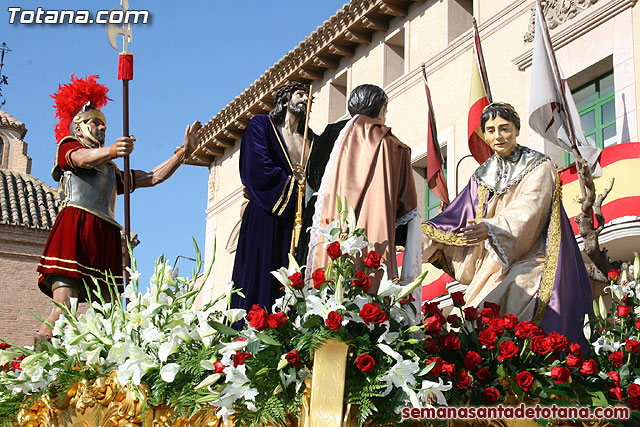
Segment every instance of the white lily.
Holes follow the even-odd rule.
[[[378,295],[382,297],[393,296],[398,295],[403,288],[403,286],[397,282],[389,279],[387,270],[385,264],[381,264],[380,269],[383,269],[383,274],[378,291]]]
[[[246,314],[246,310],[242,309],[234,308],[235,309],[230,309],[223,311],[223,314],[226,318],[228,322],[232,324],[244,318]]]
[[[210,386],[214,384],[222,377],[222,373],[215,373],[208,376],[202,381],[193,389],[198,390],[199,390]]]
[[[345,240],[341,242],[341,250],[343,254],[354,255],[360,255],[364,249],[370,246],[363,236],[350,236]]]
[[[452,385],[450,382],[445,385],[441,377],[439,378],[437,383],[435,382],[425,380],[417,394],[420,399],[422,404],[421,406],[428,406],[433,404],[433,402],[441,406],[448,406],[443,392],[451,389]]]
[[[161,362],[166,362],[169,356],[178,352],[180,340],[177,337],[173,337],[172,339],[161,344],[158,350],[158,357]]]
[[[343,305],[338,303],[333,295],[329,296],[328,293],[328,288],[324,288],[320,297],[312,294],[306,296],[307,307],[307,311],[302,319],[305,320],[312,315],[317,315],[326,320],[330,312],[345,308]]]
[[[163,380],[168,383],[172,383],[174,380],[176,375],[180,368],[180,366],[176,363],[170,363],[163,366],[160,371],[160,375]]]

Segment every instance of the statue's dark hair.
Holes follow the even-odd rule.
[[[353,89],[349,97],[348,104],[348,110],[351,116],[355,116],[356,114],[360,114],[375,118],[379,115],[380,111],[388,102],[388,98],[383,89],[375,85],[369,84],[362,84]]]
[[[303,83],[293,81],[282,86],[277,90],[274,103],[275,103],[275,107],[269,112],[270,117],[272,118],[277,125],[283,125],[286,114],[287,105],[291,99],[292,94],[298,90],[301,90],[308,94],[309,86]],[[302,126],[304,129],[304,120]]]
[[[519,116],[515,110],[514,107],[507,103],[498,102],[494,102],[485,107],[482,112],[481,117],[481,128],[484,133],[485,131],[485,126],[487,121],[491,119],[492,120],[499,116],[508,121],[513,123],[518,131],[520,130],[520,120]]]

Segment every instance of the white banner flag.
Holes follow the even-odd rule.
[[[538,3],[536,1],[535,26],[530,94],[529,121],[530,127],[545,139],[567,152],[571,152],[572,144],[570,140],[567,118],[562,107],[562,97],[554,76],[552,62],[554,53],[551,49],[551,41],[547,39],[547,33],[542,27],[544,18]],[[601,176],[602,171],[598,161],[601,149],[588,144],[583,132],[579,115],[569,87],[564,78],[560,69],[558,69],[575,134],[578,150],[590,166],[593,176]]]

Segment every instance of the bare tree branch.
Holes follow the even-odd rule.
[[[576,216],[575,220],[578,225],[580,233],[583,238],[584,246],[584,252],[593,264],[587,264],[587,271],[591,279],[597,281],[606,282],[607,273],[613,267],[607,255],[606,249],[601,249],[599,243],[599,236],[604,227],[605,221],[601,208],[605,199],[610,192],[613,186],[613,179],[608,188],[601,194],[597,196],[594,181],[589,166],[584,158],[580,154],[574,147],[573,151],[576,161],[576,169],[579,179],[581,190],[583,196],[579,200],[581,207],[581,212]],[[594,211],[598,225],[594,226]]]

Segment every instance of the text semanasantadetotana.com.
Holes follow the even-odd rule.
[[[548,406],[535,405],[530,407],[522,403],[515,407],[499,405],[495,406],[467,407],[404,407],[401,411],[401,419],[530,419],[559,419],[563,420],[574,419],[614,419],[627,420],[631,414],[628,407],[597,407],[593,408],[583,407],[567,407],[554,405]]]

